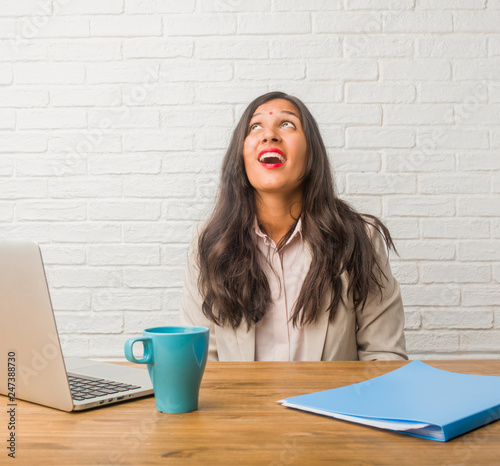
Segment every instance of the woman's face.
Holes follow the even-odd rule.
[[[307,144],[297,108],[289,101],[281,99],[275,99],[267,102],[258,107],[251,119],[243,149],[244,164],[249,181],[259,194],[268,193],[277,193],[293,197],[297,195],[302,195],[302,180],[305,173],[307,158]]]

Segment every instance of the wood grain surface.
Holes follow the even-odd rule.
[[[15,460],[8,458],[6,449],[2,448],[0,464],[25,465],[171,465],[233,465],[238,464],[279,465],[351,464],[364,465],[423,465],[500,464],[500,422],[496,422],[445,443],[422,439],[333,419],[283,407],[276,400],[315,391],[329,389],[366,380],[400,367],[405,362],[390,361],[386,362],[294,362],[208,363],[202,384],[198,411],[184,414],[163,414],[156,411],[152,397],[79,413],[66,413],[18,400],[17,425],[18,441]],[[472,360],[468,361],[425,361],[435,367],[458,372],[500,376],[500,360]],[[7,421],[5,416],[0,428],[7,439]],[[7,399],[0,396],[0,404],[5,415]]]

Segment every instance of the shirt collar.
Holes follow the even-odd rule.
[[[263,239],[265,244],[269,246],[272,242],[272,239],[266,234],[262,231],[256,217],[254,223],[254,230],[257,235]],[[298,236],[302,237],[302,233],[301,218],[299,218],[292,234],[288,240],[285,244],[285,246],[291,242],[294,238]]]

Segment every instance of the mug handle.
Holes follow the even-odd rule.
[[[131,338],[126,341],[124,350],[126,359],[131,362],[136,363],[145,364],[149,363],[153,363],[152,339],[148,337],[138,337],[134,338]],[[142,341],[144,349],[144,354],[142,359],[136,359],[133,354],[133,344],[139,341]]]

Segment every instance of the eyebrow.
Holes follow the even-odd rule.
[[[300,118],[295,112],[287,110],[283,110],[279,112],[282,113],[289,114],[294,116],[298,119],[300,120]],[[252,115],[252,118],[262,115],[262,113],[256,113]]]

